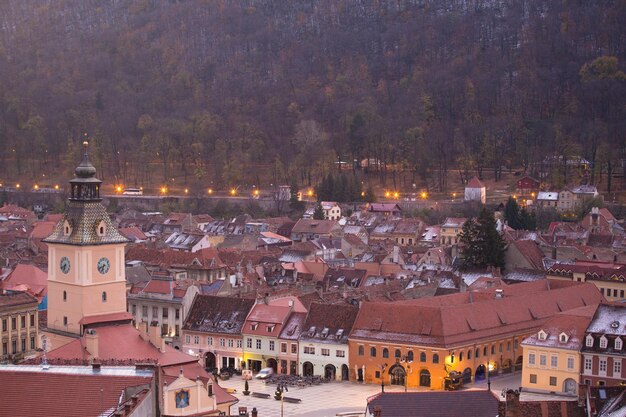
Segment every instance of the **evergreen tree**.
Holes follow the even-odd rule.
[[[313,214],[313,219],[320,220],[324,220],[325,218],[324,212],[321,204],[318,203]]]
[[[367,190],[364,197],[365,201],[372,203],[376,202],[376,196],[373,189],[371,185],[368,185]]]
[[[522,208],[520,212],[520,222],[522,229],[527,230],[536,230],[536,216],[534,212],[529,212],[525,209],[527,208]]]
[[[301,212],[299,211],[304,211],[305,205],[303,201],[299,201],[298,196],[298,188],[297,183],[294,178],[292,181],[290,185],[291,192],[290,193],[290,200],[289,204],[292,211]]]
[[[463,229],[460,235],[460,241],[463,245],[462,249],[463,263],[463,268],[474,267],[484,268],[489,266],[504,267],[504,254],[505,246],[504,241],[496,228],[496,222],[492,212],[483,209],[476,221],[469,220],[464,224]]]
[[[520,214],[520,210],[519,206],[517,202],[513,197],[509,197],[504,209],[504,219],[508,226],[516,230],[522,229]]]

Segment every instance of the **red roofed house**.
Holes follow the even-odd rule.
[[[536,270],[544,270],[543,259],[545,256],[535,241],[531,240],[516,240],[507,245],[505,255],[505,270],[510,271],[520,268]]]
[[[483,204],[487,203],[486,202],[486,188],[484,184],[478,179],[475,175],[468,183],[465,188],[465,201],[478,201]]]
[[[53,231],[54,227],[56,226],[56,222],[48,221],[40,221],[33,224],[33,229],[29,235],[28,239],[28,243],[31,250],[36,254],[43,253],[47,253],[48,249],[46,244],[41,241],[49,236]]]
[[[529,176],[524,176],[517,181],[517,193],[521,195],[531,195],[531,193],[535,193],[535,194],[539,191],[540,187],[540,181],[533,178]]]
[[[242,335],[244,340],[243,351],[243,358],[247,368],[256,372],[265,367],[271,367],[278,373],[279,337],[283,327],[289,318],[292,312],[301,313],[306,313],[306,309],[296,297],[286,297],[260,302],[253,307],[248,316],[242,330]]]
[[[484,379],[489,368],[496,372],[509,372],[515,367],[521,369],[523,357],[519,344],[524,338],[540,329],[546,321],[559,312],[600,302],[603,298],[592,284],[552,282],[544,281],[517,284],[501,288],[493,288],[436,297],[394,302],[364,302],[361,307],[349,337],[350,380],[371,383],[443,389],[443,382],[448,373],[454,371],[461,373],[465,382]],[[398,320],[399,317],[410,317],[410,320]]]
[[[18,264],[5,280],[0,281],[0,289],[4,290],[25,291],[38,298],[39,302],[47,295],[48,283],[48,274],[36,266],[27,264]]]
[[[561,280],[583,282],[590,282],[596,285],[603,296],[609,301],[620,301],[626,299],[626,265],[621,263],[581,260],[577,259],[574,264],[564,263],[559,263],[555,264],[547,270],[547,278],[555,280]]]

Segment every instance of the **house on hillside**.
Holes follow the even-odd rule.
[[[478,179],[475,175],[468,183],[465,188],[465,201],[478,201],[482,204],[486,204],[486,188],[484,184]]]
[[[524,176],[517,181],[517,193],[521,195],[531,195],[535,193],[539,192],[540,186],[540,181],[536,179],[529,176]]]
[[[326,202],[322,201],[321,203],[322,209],[324,213],[324,218],[328,220],[339,220],[341,217],[341,209],[337,203],[338,202]]]

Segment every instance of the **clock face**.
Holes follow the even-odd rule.
[[[102,258],[101,257],[97,264],[97,269],[101,274],[105,274],[109,271],[110,267],[110,261],[105,257]]]
[[[68,274],[70,270],[70,260],[66,257],[62,257],[60,261],[60,267],[61,271],[65,274]]]

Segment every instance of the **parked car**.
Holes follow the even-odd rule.
[[[273,373],[273,369],[271,368],[264,368],[260,370],[260,371],[256,376],[257,379],[266,379],[270,377]]]

